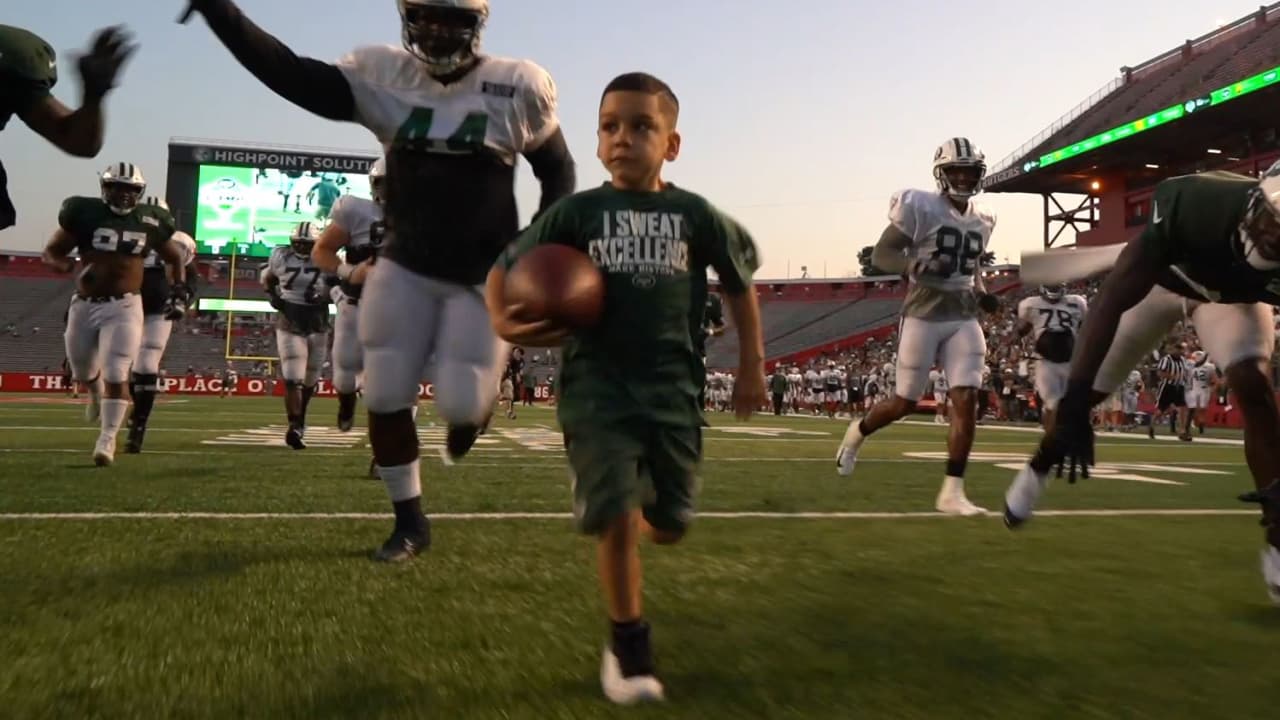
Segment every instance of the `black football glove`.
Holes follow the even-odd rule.
[[[997,295],[989,293],[983,293],[978,296],[978,304],[981,310],[989,314],[997,313],[1000,307],[1000,301]]]
[[[1092,383],[1070,383],[1067,391],[1059,404],[1053,431],[1046,444],[1056,459],[1058,478],[1062,477],[1065,469],[1069,483],[1075,483],[1078,475],[1086,480],[1089,476],[1089,468],[1095,464],[1095,438],[1090,416]]]
[[[955,268],[950,256],[938,254],[926,259],[917,259],[908,264],[907,276],[913,278],[927,275],[942,278],[948,277],[953,273]]]
[[[272,308],[280,312],[284,312],[285,303],[280,294],[278,285],[272,285],[267,288],[268,301]]]
[[[184,283],[173,283],[170,289],[170,293],[163,307],[163,315],[166,320],[177,321],[184,317],[194,296],[191,288]]]
[[[122,26],[111,26],[98,31],[93,39],[91,49],[77,58],[77,67],[81,78],[85,97],[92,99],[100,99],[116,86],[117,75],[129,58],[137,49],[137,44],[130,44],[131,37]]]

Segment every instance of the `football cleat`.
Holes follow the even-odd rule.
[[[1031,519],[1036,505],[1048,482],[1049,476],[1038,474],[1027,464],[1018,472],[1005,494],[1003,518],[1007,528],[1015,529]]]
[[[338,398],[339,402],[339,407],[337,419],[337,423],[338,429],[342,432],[350,432],[354,426],[354,422],[356,401],[356,395],[353,393],[349,394],[339,394]]]
[[[838,449],[836,456],[837,471],[840,476],[848,476],[852,475],[856,462],[858,452],[865,439],[859,428],[861,420],[855,420],[850,423],[842,443]]]
[[[104,436],[100,436],[95,446],[93,457],[95,465],[99,467],[104,467],[109,466],[114,462],[115,443],[115,439]]]
[[[479,437],[486,432],[492,419],[492,414],[484,419],[483,425],[449,425],[446,440],[446,448],[449,459],[455,461],[464,457],[474,445]]]
[[[126,454],[137,454],[141,453],[146,430],[145,426],[137,425],[130,426],[125,449]]]
[[[428,521],[422,534],[418,534],[397,530],[386,540],[379,550],[375,552],[373,559],[378,562],[393,563],[399,563],[411,560],[430,547],[430,526]]]
[[[614,643],[604,648],[600,673],[602,690],[608,699],[617,704],[627,706],[645,702],[659,702],[665,699],[663,686],[654,673],[654,665],[650,641],[650,628],[646,623],[641,625],[620,638],[615,632]]]
[[[942,491],[936,498],[935,508],[938,512],[949,515],[963,517],[973,517],[985,515],[986,509],[974,504],[964,495],[963,491],[953,492]]]
[[[291,425],[286,432],[285,441],[288,446],[295,450],[303,450],[307,447],[304,441],[302,427]]]

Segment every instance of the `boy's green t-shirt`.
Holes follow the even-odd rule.
[[[679,425],[703,424],[698,395],[706,371],[695,344],[701,328],[707,292],[707,267],[714,269],[725,292],[735,296],[747,290],[760,261],[754,242],[746,230],[698,195],[670,185],[660,192],[626,192],[608,185],[564,198],[535,221],[498,261],[509,270],[523,253],[540,244],[559,243],[587,252],[605,275],[606,303],[599,326],[575,334],[565,343],[558,387],[560,422],[565,429],[636,419]]]

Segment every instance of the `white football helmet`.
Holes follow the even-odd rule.
[[[1246,262],[1257,270],[1270,271],[1280,269],[1280,161],[1276,162],[1260,178],[1258,186],[1249,194],[1245,212],[1239,227],[1243,255]]]
[[[1060,301],[1064,297],[1065,291],[1065,287],[1062,283],[1044,285],[1040,286],[1040,295],[1047,301],[1055,303]]]
[[[981,193],[981,184],[987,170],[984,153],[967,138],[957,137],[946,141],[939,146],[935,152],[933,167],[933,173],[940,193],[949,197],[959,199],[967,199]]]
[[[489,0],[397,0],[402,23],[402,41],[406,49],[427,65],[428,71],[433,76],[449,75],[470,63],[479,53],[481,34],[489,14]]]
[[[1206,353],[1202,350],[1197,350],[1191,354],[1191,359],[1193,363],[1197,366],[1202,365],[1207,358]]]
[[[384,200],[384,186],[386,175],[386,170],[385,157],[379,157],[370,167],[368,174],[372,198],[377,204],[382,205]]]
[[[305,221],[298,224],[290,237],[290,244],[293,251],[297,254],[305,257],[309,256],[319,236],[318,230],[315,224],[309,221]]]
[[[120,162],[111,164],[99,175],[101,197],[113,213],[120,215],[127,215],[137,206],[146,188],[146,181],[139,168],[131,163]]]

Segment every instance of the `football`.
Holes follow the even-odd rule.
[[[574,330],[590,328],[598,323],[603,313],[605,292],[603,275],[588,255],[572,247],[558,244],[549,244],[536,247],[520,257],[507,274],[505,281],[505,299],[510,306],[523,306],[518,316],[520,320],[531,322],[550,319],[557,326]]]

